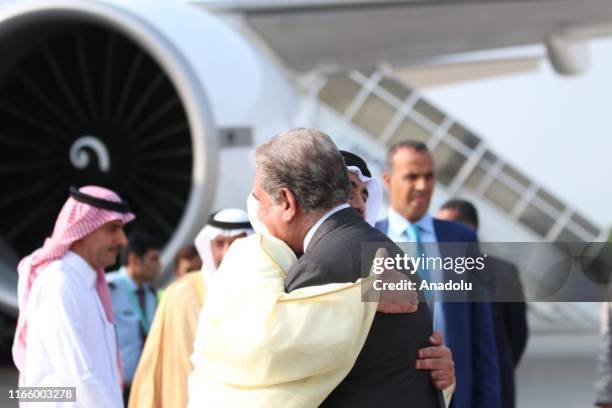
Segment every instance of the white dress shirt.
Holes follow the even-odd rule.
[[[31,289],[27,306],[27,346],[24,371],[21,378],[20,386],[69,387],[76,387],[76,407],[122,407],[123,405],[117,361],[117,350],[114,326],[107,320],[103,306],[95,288],[96,272],[86,261],[74,252],[70,251],[61,258],[51,263],[40,272]],[[45,406],[75,406],[75,403],[45,403]],[[38,403],[31,403],[33,407],[42,406]]]
[[[303,249],[304,253],[306,251],[307,247],[315,233],[324,221],[332,215],[337,212],[343,209],[351,207],[350,205],[345,203],[337,206],[333,208],[322,216],[309,230],[304,238]]]

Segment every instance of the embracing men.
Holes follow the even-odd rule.
[[[426,304],[422,303],[410,313],[385,313],[384,304],[379,304],[376,314],[368,302],[361,302],[359,288],[355,289],[355,282],[366,281],[374,253],[362,254],[362,243],[378,243],[392,255],[400,251],[386,236],[371,226],[347,203],[350,198],[350,183],[345,161],[329,136],[315,129],[297,129],[276,136],[255,151],[256,173],[253,192],[249,199],[249,217],[257,235],[237,241],[228,252],[210,294],[210,303],[202,310],[192,358],[195,369],[189,380],[190,407],[215,402],[211,395],[226,396],[225,402],[248,401],[249,396],[260,398],[252,406],[272,406],[281,402],[285,406],[370,407],[443,407],[439,391],[455,384],[451,352],[443,346],[431,348],[432,320]],[[419,364],[432,370],[417,369],[417,358],[421,349],[429,350]],[[311,399],[296,399],[297,395],[310,392],[325,394]],[[232,321],[245,323],[244,334]],[[259,318],[265,328],[259,331],[254,324]],[[238,359],[243,366],[251,365],[248,374],[241,370]],[[270,360],[258,360],[259,354],[266,354]],[[244,301],[248,296],[253,300],[250,308]],[[253,279],[259,274],[266,277],[258,282]],[[256,331],[247,333],[247,326]],[[275,269],[275,275],[265,271]]]

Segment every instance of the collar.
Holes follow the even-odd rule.
[[[416,223],[422,231],[430,233],[434,233],[433,217],[428,213],[427,213]]]
[[[389,235],[401,235],[412,224],[408,220],[398,213],[390,206],[388,213],[389,228]],[[421,231],[425,232],[434,233],[433,218],[428,212],[421,218],[413,225],[417,225]]]
[[[94,288],[96,283],[97,273],[81,256],[74,252],[69,250],[62,258],[62,262],[66,264],[71,268],[92,288]]]
[[[333,208],[322,216],[309,230],[304,239],[303,248],[303,252],[305,252],[312,238],[317,230],[325,220],[335,213],[343,209],[351,207],[345,203],[337,206]]]
[[[138,285],[130,276],[127,272],[126,266],[122,266],[119,270],[120,275],[128,285],[130,289],[130,290],[135,291],[138,289]],[[142,286],[144,290],[147,290],[149,285],[145,283],[144,282]]]

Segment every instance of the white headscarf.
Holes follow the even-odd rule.
[[[374,226],[377,220],[378,213],[380,209],[383,199],[383,193],[382,184],[376,179],[363,175],[360,168],[356,166],[346,166],[349,172],[356,174],[361,182],[364,183],[369,193],[368,198],[365,203],[365,221]]]
[[[216,272],[217,268],[212,255],[211,242],[217,237],[233,237],[243,233],[250,234],[254,232],[249,222],[247,213],[240,209],[230,208],[218,211],[210,216],[207,224],[196,237],[194,244],[203,262],[202,270],[204,281],[210,280]]]

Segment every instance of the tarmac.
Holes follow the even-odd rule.
[[[527,350],[519,366],[516,379],[517,387],[517,408],[539,408],[543,407],[570,408],[594,407],[594,389],[593,385],[597,377],[597,371],[596,364],[599,345],[599,336],[595,333],[589,334],[539,334],[531,337],[528,344]]]
[[[595,333],[588,334],[539,334],[531,336],[527,350],[517,372],[517,408],[543,408],[547,407],[564,408],[574,408],[593,407],[594,396],[593,385],[596,378],[596,362],[599,338]],[[0,361],[0,407],[17,407],[16,402],[8,400],[8,389],[16,386],[17,378],[16,371],[10,362],[9,355],[3,352]]]

